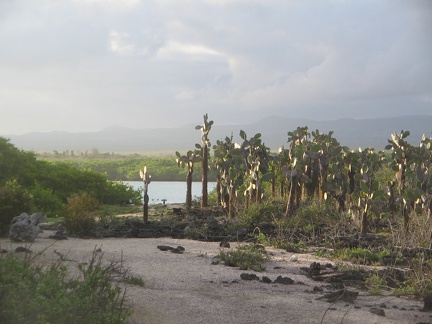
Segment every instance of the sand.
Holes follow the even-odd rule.
[[[328,284],[314,281],[306,276],[300,267],[308,267],[312,261],[336,263],[310,254],[296,254],[298,261],[289,261],[293,254],[280,249],[265,248],[272,255],[265,272],[245,271],[219,264],[213,264],[221,249],[218,242],[205,242],[164,238],[141,239],[135,238],[80,239],[74,238],[56,241],[47,237],[54,232],[45,230],[31,245],[13,242],[6,238],[0,239],[0,248],[13,252],[17,246],[25,246],[33,252],[43,251],[43,258],[50,260],[57,260],[59,254],[67,254],[67,258],[81,262],[90,259],[95,248],[100,248],[106,260],[122,260],[132,275],[144,279],[145,286],[128,285],[126,294],[128,302],[134,313],[127,321],[132,324],[143,323],[240,323],[407,323],[432,322],[432,314],[420,311],[422,302],[389,296],[373,296],[361,291],[354,303],[339,301],[333,304],[326,301],[316,299],[325,293]],[[273,280],[279,276],[288,277],[294,280],[294,284],[288,285],[241,280],[240,273],[256,273],[259,277],[266,276]],[[185,248],[183,255],[158,250],[158,245],[181,246]],[[378,308],[384,303],[385,317],[371,313],[371,308]],[[313,293],[314,286],[323,287],[324,292]],[[238,243],[231,242],[231,248],[235,248]]]

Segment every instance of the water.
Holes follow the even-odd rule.
[[[166,204],[179,203],[186,203],[186,189],[187,187],[186,182],[174,181],[164,181],[162,182],[152,181],[148,187],[149,204],[159,204],[163,203],[161,199],[166,199]],[[201,197],[202,193],[202,182],[192,182],[192,198]],[[131,185],[135,189],[143,189],[143,181],[123,181],[123,182]],[[208,182],[208,192],[210,193],[216,186],[216,182]]]

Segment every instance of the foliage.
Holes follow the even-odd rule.
[[[4,233],[9,229],[11,220],[16,216],[18,216],[22,213],[25,212],[29,214],[33,211],[34,207],[33,208],[32,198],[29,192],[15,180],[11,180],[0,186],[0,234]]]
[[[140,181],[139,172],[145,164],[149,170],[152,170],[152,177],[154,181],[184,181],[186,174],[186,170],[177,168],[175,163],[173,163],[173,157],[156,157],[140,156],[135,154],[127,156],[119,156],[111,155],[107,157],[94,156],[90,155],[86,157],[62,155],[58,157],[40,157],[40,159],[55,164],[67,164],[81,170],[91,170],[95,172],[105,174],[107,178],[112,181]],[[201,165],[196,165],[196,173],[193,177],[193,181],[200,181]],[[210,171],[209,176],[210,181],[215,181],[215,173]]]
[[[344,249],[334,252],[333,256],[337,257],[343,260],[352,262],[356,264],[371,265],[394,265],[402,262],[402,260],[397,253],[394,252],[389,249],[376,250],[364,248],[353,248],[351,249]]]
[[[386,282],[386,280],[378,275],[373,275],[367,278],[366,277],[365,283],[369,290],[368,289],[369,294],[374,295],[380,295],[382,292],[382,287],[385,286]]]
[[[266,255],[265,250],[252,246],[244,245],[246,246],[240,246],[234,250],[230,250],[226,252],[221,250],[219,254],[220,259],[228,266],[234,267],[238,267],[242,270],[265,271],[264,263],[268,260],[268,256]]]
[[[254,227],[258,226],[264,222],[271,222],[274,220],[279,218],[282,213],[281,207],[275,203],[271,202],[267,202],[265,203],[256,203],[252,204],[247,208],[242,210],[239,214],[239,218],[244,221],[249,223]]]
[[[31,193],[32,199],[34,206],[34,210],[36,211],[55,216],[61,215],[63,208],[63,203],[61,199],[56,195],[54,193],[52,189],[43,187],[43,186],[36,182],[35,181],[35,185],[31,189]]]
[[[84,192],[84,193],[74,195],[68,198],[67,204],[65,208],[64,217],[64,224],[69,233],[81,236],[85,236],[93,233],[96,227],[96,217],[98,216],[99,202],[93,197],[89,194]]]
[[[60,213],[62,206],[69,196],[84,191],[88,192],[103,203],[110,204],[129,203],[129,201],[140,203],[140,194],[131,187],[125,184],[108,181],[105,175],[88,169],[80,170],[70,165],[63,163],[54,164],[43,160],[36,160],[33,153],[20,151],[5,139],[0,137],[0,199],[2,203],[1,207],[6,213],[1,213],[3,218],[9,218],[19,215],[22,211],[29,212],[36,211],[45,213],[49,216],[55,216]],[[19,205],[14,205],[17,201],[11,198],[12,193],[16,196],[20,191],[16,188],[27,192],[25,199],[21,199]],[[16,183],[9,189],[11,181]]]
[[[130,314],[124,303],[124,293],[120,285],[126,275],[125,271],[119,268],[117,263],[102,264],[102,257],[94,254],[88,265],[82,269],[83,279],[73,278],[68,274],[66,266],[61,262],[54,263],[48,266],[38,265],[34,258],[20,258],[11,254],[9,254],[0,258],[0,284],[2,288],[0,296],[0,303],[2,307],[0,311],[0,323],[7,323],[107,323],[123,323]],[[110,276],[113,270],[120,270],[124,277],[117,283],[113,284]]]

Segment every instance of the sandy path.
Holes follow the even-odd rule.
[[[292,254],[279,250],[271,250],[275,254],[267,265],[266,272],[256,274],[260,277],[264,275],[273,280],[280,276],[288,276],[296,282],[292,285],[268,284],[256,281],[245,281],[240,279],[241,270],[221,265],[212,265],[213,257],[218,254],[220,249],[218,243],[166,238],[148,239],[122,239],[118,238],[98,239],[72,239],[57,241],[48,238],[52,231],[44,231],[29,248],[34,252],[45,249],[44,256],[55,260],[59,257],[53,252],[68,253],[68,259],[81,260],[89,259],[95,247],[101,248],[105,258],[119,260],[123,254],[123,259],[133,275],[140,277],[146,282],[145,287],[129,286],[127,293],[128,299],[134,311],[134,315],[129,319],[129,323],[263,323],[322,323],[361,323],[409,323],[432,322],[432,314],[420,312],[421,303],[415,301],[383,296],[370,296],[362,291],[353,305],[341,301],[332,305],[325,301],[315,299],[323,294],[312,294],[313,286],[325,286],[326,284],[313,281],[305,276],[300,267],[307,267],[315,259],[325,263],[330,261],[306,254],[300,254],[297,262],[288,261]],[[176,254],[158,250],[157,245],[182,246],[186,249],[184,254]],[[0,248],[12,251],[18,246],[26,246],[3,238],[0,241]],[[370,307],[377,307],[382,303],[386,304],[385,317],[370,313]]]

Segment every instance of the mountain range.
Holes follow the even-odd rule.
[[[240,142],[239,131],[244,130],[249,138],[261,132],[264,144],[274,152],[281,146],[287,146],[288,132],[300,127],[308,126],[310,132],[317,129],[324,134],[334,130],[333,136],[343,145],[352,149],[371,147],[381,151],[387,144],[392,133],[409,130],[411,134],[407,140],[417,146],[423,134],[430,138],[432,129],[432,116],[426,115],[409,116],[369,119],[351,119],[347,118],[335,120],[319,121],[308,119],[299,119],[275,116],[268,117],[251,124],[237,125],[218,125],[216,120],[209,134],[209,138],[212,144],[232,135],[235,141]],[[112,126],[96,132],[87,132],[73,133],[60,131],[46,132],[33,132],[20,135],[0,135],[10,139],[11,143],[22,150],[38,152],[88,151],[96,149],[100,152],[134,152],[138,153],[153,152],[169,152],[193,150],[196,143],[200,143],[201,137],[201,132],[194,129],[200,122],[173,128],[158,128],[134,129],[118,126]]]

